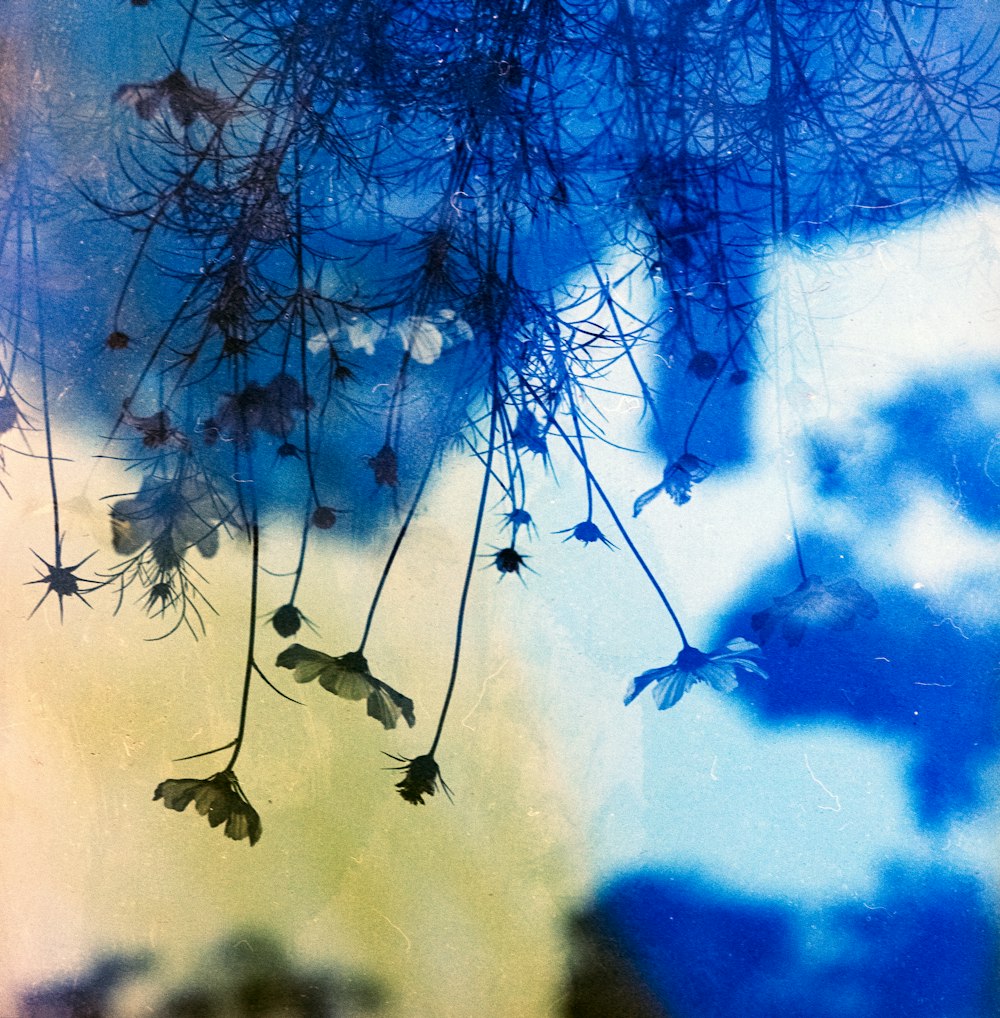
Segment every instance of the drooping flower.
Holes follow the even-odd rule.
[[[702,483],[712,472],[714,466],[690,453],[685,453],[677,460],[665,468],[662,481],[636,498],[633,509],[633,517],[637,517],[648,504],[661,493],[667,493],[677,506],[683,505],[690,501],[692,485]]]
[[[513,539],[516,539],[518,530],[522,527],[526,528],[530,535],[532,531],[538,532],[530,513],[523,508],[518,507],[504,514],[505,525],[509,525],[512,530]]]
[[[260,839],[262,827],[259,815],[246,798],[234,773],[227,769],[206,779],[169,779],[160,783],[154,792],[153,801],[162,800],[167,808],[183,812],[193,801],[199,814],[206,817],[213,828],[225,824],[224,834],[233,840],[249,839],[251,847]]]
[[[559,534],[568,534],[564,542],[574,539],[588,545],[599,541],[609,548],[615,549],[615,545],[604,535],[592,520],[584,520],[573,527],[555,532]]]
[[[751,616],[751,626],[759,635],[762,643],[768,641],[779,626],[783,637],[790,646],[799,646],[807,629],[813,626],[838,631],[852,629],[858,617],[869,620],[878,616],[878,606],[874,597],[852,578],[846,578],[827,584],[817,575],[810,575],[791,592],[773,599],[773,606]]]
[[[623,701],[627,706],[649,685],[655,683],[652,695],[659,709],[664,710],[674,705],[695,683],[705,682],[721,692],[730,692],[738,686],[737,672],[741,670],[766,678],[766,673],[754,659],[761,651],[756,644],[742,638],[737,638],[709,654],[691,646],[685,646],[671,664],[648,670],[632,680]]]
[[[277,666],[293,670],[295,680],[302,684],[318,678],[320,685],[333,694],[349,700],[367,699],[367,714],[377,720],[387,729],[395,728],[399,718],[403,717],[411,728],[415,723],[413,701],[372,675],[365,656],[357,651],[334,657],[296,643],[281,652],[276,661]]]
[[[427,754],[411,759],[387,754],[393,759],[399,761],[403,766],[392,769],[404,771],[404,776],[395,786],[404,800],[415,805],[424,804],[424,796],[433,796],[439,788],[451,799],[451,792],[441,776],[439,767],[432,754]]]
[[[15,400],[9,393],[4,393],[0,398],[0,434],[4,434],[16,426],[20,413],[19,409]]]
[[[205,422],[204,437],[206,444],[212,445],[219,439],[232,442],[245,451],[251,448],[256,433],[261,432],[283,440],[295,427],[298,414],[311,409],[311,401],[304,393],[300,381],[285,373],[279,373],[264,386],[252,380],[240,391],[226,397],[220,404],[216,414]]]
[[[331,507],[325,506],[318,506],[313,512],[310,517],[312,525],[321,530],[329,530],[335,525],[337,520],[336,511]]]
[[[700,380],[710,380],[714,377],[718,369],[718,360],[713,354],[703,350],[697,350],[688,363],[687,371]]]
[[[111,512],[113,546],[118,555],[135,555],[148,544],[155,560],[161,569],[171,570],[176,567],[190,548],[196,547],[205,558],[213,557],[218,549],[222,513],[217,498],[204,482],[191,475],[178,479],[163,480],[147,475],[135,497],[114,502]]]
[[[141,433],[143,446],[152,449],[172,447],[185,451],[191,447],[189,441],[182,431],[173,427],[169,411],[164,407],[150,416],[141,416],[131,413],[131,399],[125,399],[122,405],[122,422]]]
[[[113,99],[133,108],[141,119],[149,121],[165,107],[168,112],[184,127],[191,127],[199,117],[215,127],[222,127],[235,116],[237,104],[235,100],[222,98],[215,91],[193,83],[181,70],[174,70],[164,78],[148,82],[122,84],[116,92]]]
[[[511,434],[513,446],[517,449],[522,449],[545,458],[548,452],[545,433],[534,414],[526,408],[522,408],[518,413],[516,424]]]
[[[386,486],[394,488],[398,486],[398,461],[395,451],[390,445],[386,444],[375,455],[366,457],[365,464],[373,471],[375,483],[379,487]]]
[[[301,611],[293,604],[289,603],[281,606],[273,613],[270,619],[272,625],[279,636],[286,638],[295,635],[301,627],[303,617]]]
[[[513,546],[495,551],[493,556],[495,568],[502,574],[520,573],[521,567],[525,565],[527,556],[522,556]]]

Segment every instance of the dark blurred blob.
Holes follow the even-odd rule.
[[[670,1018],[669,1014],[657,1000],[632,962],[623,952],[624,948],[605,927],[597,910],[573,916],[569,925],[571,952],[570,971],[564,993],[560,1001],[559,1014],[564,1018]]]
[[[167,987],[153,994],[159,1000],[148,1013],[154,1018],[347,1018],[379,1011],[384,999],[380,985],[369,977],[342,971],[298,967],[277,941],[265,935],[251,933],[234,936],[219,945],[199,971],[180,987]],[[119,1013],[115,1004],[132,980],[152,970],[152,959],[115,957],[97,962],[86,975],[23,994],[19,1018],[111,1018]]]
[[[970,876],[936,867],[898,866],[888,869],[871,901],[859,899],[808,912],[785,903],[741,895],[688,875],[639,871],[613,880],[572,923],[571,969],[560,1006],[563,1018],[749,1018],[994,1018],[1000,1011],[997,981],[998,931],[981,886]]]
[[[87,973],[71,980],[61,981],[23,994],[20,1014],[25,1018],[102,1018],[109,1013],[115,996],[122,987],[135,978],[148,972],[152,966],[151,958],[144,956],[112,956],[97,960]]]

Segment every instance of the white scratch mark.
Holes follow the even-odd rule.
[[[866,909],[874,911],[884,911],[888,912],[887,908],[883,906],[879,906],[871,905],[866,902],[861,902]]]
[[[376,914],[382,918],[394,929],[401,935],[406,943],[406,950],[409,954],[412,945],[410,939],[400,927],[394,923],[383,913],[376,909],[375,910]]]
[[[713,758],[710,770],[710,778],[714,781],[718,781],[719,777],[716,772],[716,766],[718,759],[718,755],[712,757]]]
[[[482,688],[476,702],[465,717],[461,721],[462,725],[472,731],[476,731],[476,728],[466,723],[468,719],[477,711],[480,706],[485,695],[488,684],[491,680],[501,673],[506,666],[507,662],[506,659],[495,671],[484,679]]]
[[[920,686],[942,688],[954,688],[955,683],[947,684],[932,682],[913,681],[914,686]]]
[[[968,640],[970,639],[958,624],[950,617],[943,617],[941,622],[932,623],[936,628],[946,623],[950,625],[963,639]]]
[[[817,809],[840,813],[842,808],[839,797],[830,790],[814,773],[809,762],[807,754],[804,754],[804,760],[807,771],[812,781],[820,787],[835,803],[831,806],[819,805]]]

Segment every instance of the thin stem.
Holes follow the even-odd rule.
[[[392,547],[385,563],[368,612],[358,652],[363,653],[380,599],[392,567],[423,495],[426,485],[433,470],[438,448],[438,441],[433,446],[426,466],[404,520],[397,534]]]
[[[251,682],[255,667],[254,661],[257,605],[259,561],[259,530],[256,507],[256,498],[253,502],[250,532],[252,554],[251,573],[251,582],[248,619],[248,643],[238,731],[234,741],[234,749],[225,770],[232,770],[241,750],[245,732]]]
[[[434,739],[428,752],[428,756],[433,756],[439,743],[455,686],[459,667],[465,616],[472,576],[475,564],[492,472],[492,461],[495,450],[499,398],[495,386],[492,398],[490,430],[482,484],[468,561],[459,603],[454,650],[451,672]]]
[[[684,647],[690,646],[680,621],[669,600],[655,576],[635,544],[599,481],[588,469],[586,463],[571,438],[552,413],[546,410],[551,426],[558,432],[581,465],[590,474],[593,487],[604,504],[617,528],[663,604],[676,629]],[[534,393],[533,388],[525,383],[527,388]]]

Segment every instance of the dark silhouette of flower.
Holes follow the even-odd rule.
[[[511,433],[511,437],[514,448],[523,449],[534,454],[546,457],[548,452],[546,438],[537,419],[531,411],[526,408],[519,410],[515,427]]]
[[[276,451],[277,459],[301,459],[301,450],[294,444],[286,441],[281,444]]]
[[[502,574],[508,574],[513,573],[520,574],[520,568],[526,564],[526,556],[522,556],[516,549],[512,547],[496,550],[493,557],[496,569]]]
[[[852,578],[845,578],[826,585],[818,575],[810,575],[790,593],[774,598],[774,606],[752,615],[751,624],[763,643],[769,640],[779,626],[783,637],[790,646],[799,646],[808,627],[813,626],[839,631],[852,629],[857,618],[872,619],[878,615],[878,606],[874,597]]]
[[[215,91],[195,84],[181,70],[174,70],[164,78],[150,82],[122,84],[113,96],[115,100],[131,107],[141,119],[149,121],[164,108],[184,127],[191,127],[199,117],[216,127],[222,127],[236,114],[236,101],[222,99]]]
[[[8,393],[0,396],[0,434],[3,434],[15,427],[17,423],[19,415],[17,404],[13,397]]]
[[[387,729],[395,728],[398,720],[402,716],[411,728],[415,723],[413,701],[372,675],[365,656],[357,651],[334,657],[296,643],[281,652],[276,661],[277,666],[293,670],[295,681],[303,683],[318,679],[321,686],[335,695],[350,700],[367,699],[367,714],[377,720]]]
[[[295,635],[301,627],[303,617],[301,611],[293,604],[288,603],[278,608],[272,615],[270,620],[273,627],[279,636],[286,638]]]
[[[666,493],[678,505],[683,505],[690,501],[692,485],[700,483],[710,475],[715,466],[689,453],[685,453],[676,461],[665,468],[662,482],[643,493],[635,500],[632,516],[637,517],[648,504],[661,493]]]
[[[380,487],[385,486],[394,488],[398,486],[398,462],[396,454],[392,447],[387,444],[373,456],[366,457],[365,463],[373,472],[376,485]]]
[[[441,776],[439,767],[432,754],[425,754],[412,759],[387,754],[392,759],[399,761],[403,766],[392,769],[405,772],[403,778],[395,785],[403,799],[414,805],[424,804],[424,797],[435,795],[439,787],[450,800],[451,792]]]
[[[721,692],[730,692],[738,686],[737,673],[740,669],[766,678],[766,673],[753,658],[761,652],[756,644],[742,638],[737,638],[709,654],[691,646],[685,646],[670,665],[650,669],[633,679],[623,701],[628,706],[649,684],[654,683],[653,696],[659,709],[664,710],[674,705],[696,682],[705,682]]]
[[[225,824],[225,835],[233,840],[249,839],[251,846],[259,840],[262,830],[260,817],[245,796],[235,775],[231,770],[227,769],[206,779],[168,779],[159,784],[154,792],[153,801],[162,800],[167,808],[183,812],[193,801],[199,814],[206,817],[213,828]]]
[[[694,353],[687,366],[687,371],[700,380],[710,380],[715,376],[718,370],[718,360],[713,354],[703,350],[699,350]]]
[[[45,567],[46,571],[36,570],[39,574],[39,580],[27,581],[31,584],[44,584],[46,589],[31,613],[32,617],[50,594],[55,594],[59,603],[60,619],[63,615],[63,602],[66,597],[78,597],[87,607],[91,606],[84,595],[100,588],[104,583],[79,577],[76,571],[94,556],[96,552],[92,553],[72,566],[62,566],[61,561],[61,545],[57,550],[56,563],[49,563],[36,552],[32,552]]]
[[[206,444],[211,445],[220,439],[234,442],[240,449],[251,449],[255,433],[262,432],[276,438],[284,439],[295,427],[298,414],[311,408],[311,401],[306,397],[298,380],[286,373],[279,373],[264,386],[251,380],[242,390],[227,397],[221,402],[215,415],[205,422],[204,436]]]
[[[311,515],[311,521],[313,525],[319,529],[326,530],[331,529],[335,524],[337,519],[335,510],[328,506],[318,506]]]
[[[569,536],[564,538],[564,542],[574,539],[584,544],[591,544],[599,541],[613,550],[616,546],[604,535],[592,520],[585,520],[570,528],[554,532],[558,534],[568,534]]]
[[[165,407],[150,416],[139,416],[131,413],[131,400],[127,399],[123,402],[122,421],[142,434],[142,441],[144,446],[152,449],[170,447],[170,446],[186,451],[190,446],[189,440],[179,429],[173,428],[169,411]]]

